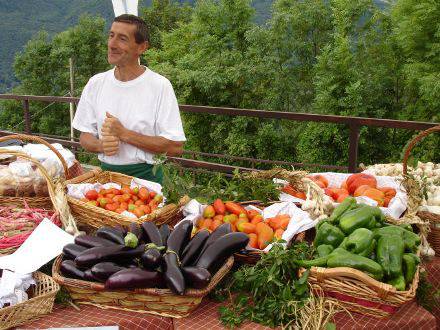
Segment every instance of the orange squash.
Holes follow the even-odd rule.
[[[369,197],[370,198],[374,200],[378,203],[378,206],[384,206],[385,198],[385,194],[381,191],[375,188],[369,188],[363,192],[363,196]]]

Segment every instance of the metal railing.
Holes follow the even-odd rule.
[[[253,117],[256,118],[287,120],[302,122],[315,122],[341,124],[348,126],[349,130],[349,154],[347,166],[340,166],[316,164],[307,164],[294,162],[276,161],[207,153],[186,150],[185,154],[195,157],[200,156],[241,161],[247,161],[255,164],[256,162],[277,165],[289,165],[301,167],[306,166],[314,166],[328,169],[345,170],[353,173],[357,170],[360,129],[363,126],[401,129],[412,130],[424,130],[438,125],[438,123],[406,121],[397,120],[329,115],[259,110],[187,105],[179,105],[181,112],[219,115]],[[78,103],[80,98],[74,97],[46,96],[20,95],[8,94],[0,94],[0,100],[13,100],[22,101],[25,132],[27,134],[32,134],[31,129],[31,120],[29,106],[29,101],[68,103]],[[231,173],[235,168],[244,169],[250,169],[241,167],[220,164],[184,158],[172,157],[168,157],[186,167],[197,167],[217,171]],[[46,136],[44,137],[51,142],[57,142],[69,147],[80,148],[79,142],[75,141],[64,140],[57,137]],[[0,135],[7,135],[15,132],[0,131]]]

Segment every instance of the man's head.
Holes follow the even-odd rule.
[[[140,18],[134,15],[123,14],[115,18],[110,30],[108,38],[108,63],[115,65],[124,65],[137,63],[139,57],[148,47],[149,38],[148,29],[145,22]]]

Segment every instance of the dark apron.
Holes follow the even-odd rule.
[[[154,176],[153,172],[153,165],[145,163],[134,164],[124,165],[114,165],[101,162],[101,166],[102,170],[116,172],[131,176],[142,179],[155,182],[162,184],[163,178],[163,172],[161,168],[158,168]]]

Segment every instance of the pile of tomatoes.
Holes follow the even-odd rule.
[[[90,190],[85,193],[85,198],[81,200],[88,204],[99,207],[112,212],[120,213],[127,211],[133,214],[138,218],[153,212],[163,200],[163,196],[147,189],[146,187],[139,187],[131,188],[128,186],[122,186],[121,189],[112,188],[108,189],[101,189],[98,191],[94,189]]]

